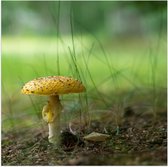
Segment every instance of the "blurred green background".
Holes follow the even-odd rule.
[[[123,108],[132,105],[149,107],[155,114],[156,110],[162,110],[166,108],[166,97],[167,81],[166,68],[167,64],[166,59],[167,41],[166,37],[167,25],[167,6],[166,1],[159,2],[140,2],[136,1],[126,2],[109,1],[105,2],[63,1],[52,1],[48,2],[44,1],[39,1],[35,2],[31,1],[2,1],[2,129],[4,133],[10,130],[17,131],[21,126],[25,129],[31,126],[39,128],[45,125],[41,119],[41,112],[43,105],[47,102],[47,97],[41,97],[21,95],[20,91],[24,83],[37,77],[53,75],[59,75],[72,76],[76,78],[81,79],[88,91],[80,97],[77,95],[66,95],[61,97],[66,111],[64,115],[65,122],[75,115],[81,112],[89,112],[93,109],[109,109],[115,105],[119,105]]]

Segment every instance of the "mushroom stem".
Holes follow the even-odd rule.
[[[54,143],[55,144],[59,143],[60,124],[60,119],[61,111],[63,108],[60,102],[59,97],[60,96],[56,95],[54,96],[49,96],[49,100],[47,105],[45,106],[44,107],[42,112],[43,118],[48,124],[49,131],[49,135],[48,138],[50,143]]]

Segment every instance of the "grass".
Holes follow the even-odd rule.
[[[148,96],[152,97],[151,104],[155,107],[159,102],[155,101],[158,99],[158,93],[166,88],[166,43],[164,37],[160,37],[162,45],[156,48],[158,38],[153,36],[151,40],[145,39],[126,39],[104,42],[103,45],[89,35],[83,36],[74,36],[56,39],[49,37],[42,38],[38,37],[2,37],[2,93],[3,97],[2,101],[3,127],[4,132],[14,127],[33,125],[41,116],[41,109],[45,103],[46,98],[33,97],[29,98],[20,94],[20,90],[24,83],[39,76],[54,75],[58,75],[73,76],[82,80],[87,89],[87,93],[82,96],[74,95],[66,95],[62,97],[66,107],[72,102],[71,98],[80,100],[85,99],[86,101],[82,104],[82,108],[87,108],[96,103],[97,108],[104,108],[106,109],[114,105],[122,105],[129,102],[131,98],[135,97],[139,89],[141,95],[146,98],[146,92],[151,93]],[[31,117],[36,114],[36,117]],[[79,109],[77,106],[76,111]]]

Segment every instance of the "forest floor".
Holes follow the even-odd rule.
[[[110,121],[106,129],[111,138],[103,142],[92,142],[84,141],[81,134],[77,137],[67,132],[62,133],[62,146],[58,149],[48,142],[47,134],[44,136],[40,131],[35,134],[26,130],[22,132],[18,133],[11,132],[7,134],[2,134],[2,140],[1,144],[2,148],[2,165],[15,165],[19,166],[24,165],[45,165],[49,166],[54,165],[167,165],[167,112],[158,112],[156,117],[154,118],[153,114],[147,113],[141,115],[135,114],[132,110],[128,110],[125,115],[123,123],[120,126],[119,134],[116,134],[115,128],[111,126]],[[90,132],[93,131],[104,133],[102,127],[102,122],[93,120],[90,125]]]

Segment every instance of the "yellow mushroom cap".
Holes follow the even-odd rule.
[[[24,94],[32,94],[43,95],[47,95],[51,96],[52,95],[56,95],[72,93],[77,93],[85,91],[85,88],[82,83],[78,80],[74,79],[70,77],[58,76],[49,76],[47,77],[41,77],[28,82],[24,85],[21,91]]]

